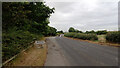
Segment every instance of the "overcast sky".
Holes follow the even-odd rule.
[[[46,1],[46,4],[51,7],[54,7],[55,9],[55,13],[51,15],[50,19],[48,20],[50,20],[50,24],[49,25],[53,27],[57,28],[57,30],[59,30],[68,31],[69,27],[74,27],[74,28],[82,31],[93,30],[109,30],[113,31],[114,30],[118,30],[118,1],[120,0],[80,0],[76,2],[72,0],[66,1],[61,0],[60,2],[57,2],[53,0],[51,1]]]

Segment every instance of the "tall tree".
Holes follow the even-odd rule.
[[[27,48],[29,42],[30,43],[34,38],[38,39],[42,37],[41,36],[49,34],[50,35],[55,35],[56,33],[56,29],[52,27],[50,27],[48,26],[49,22],[48,18],[49,18],[52,13],[54,13],[54,8],[50,8],[47,6],[42,2],[3,2],[2,5],[2,13],[3,11],[2,16],[2,46],[3,44],[2,48],[3,52],[2,51],[3,61],[4,61],[8,59],[21,51],[22,49]],[[49,30],[49,33],[46,32]]]
[[[70,27],[68,31],[71,32],[75,32],[75,29],[72,27]]]

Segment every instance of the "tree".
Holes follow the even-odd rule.
[[[87,34],[90,33],[95,33],[95,31],[93,30],[89,31],[84,32]]]
[[[87,34],[90,32],[88,31],[84,32]]]
[[[48,36],[55,36],[56,34],[57,29],[53,27],[48,27]]]
[[[27,44],[34,40],[35,37],[38,40],[42,37],[46,35],[56,35],[56,31],[58,31],[54,28],[47,25],[50,23],[48,19],[53,12],[54,14],[54,8],[50,8],[47,6],[42,2],[3,2],[2,5],[2,13],[3,11],[2,16],[2,52],[3,62],[13,56],[20,52],[22,50],[28,47],[29,45]]]
[[[14,29],[14,31],[23,30],[28,31],[32,33],[42,34],[44,35],[46,33],[48,24],[49,24],[48,18],[50,17],[50,14],[54,13],[54,8],[50,8],[47,6],[42,2],[4,2],[3,5],[2,9],[3,13],[2,15],[3,19],[2,20],[3,24],[2,28],[3,26],[3,31],[6,32],[8,32],[12,30],[10,29]]]
[[[68,31],[71,32],[75,32],[75,29],[72,27],[70,27]]]
[[[57,33],[62,34],[64,33],[62,30],[61,31],[57,31]]]
[[[76,29],[75,32],[78,33],[83,33],[83,32]]]
[[[37,28],[36,32],[34,33],[40,33],[41,35],[41,32],[44,36],[47,31],[48,24],[50,23],[48,19],[50,16],[50,14],[54,13],[54,8],[52,8],[52,9],[45,5],[44,4],[43,2],[32,2],[28,5],[25,6],[27,6],[26,9],[30,10],[31,13],[29,14],[27,14],[29,20],[34,21],[32,22],[36,22],[37,23],[32,23],[35,25],[30,28],[32,28],[33,27]],[[31,32],[33,32],[32,30]],[[34,5],[34,3],[35,3],[35,4]],[[30,30],[31,30],[32,29],[30,29]],[[38,31],[37,32],[37,30],[38,30]]]

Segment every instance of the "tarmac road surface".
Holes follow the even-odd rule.
[[[48,52],[47,59],[45,65],[46,66],[118,66],[118,49],[117,47],[107,46],[97,44],[89,43],[84,41],[76,40],[71,39],[62,37],[49,37],[48,39],[47,37]]]

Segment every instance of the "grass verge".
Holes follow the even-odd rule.
[[[47,56],[47,47],[45,43],[43,46],[43,48],[37,48],[36,45],[31,44],[34,45],[25,51],[20,53],[16,58],[5,65],[6,66],[44,66],[45,61]],[[43,39],[44,39],[44,38],[43,37]]]
[[[120,47],[120,44],[116,43],[112,43],[108,42],[110,43],[106,42],[100,42],[100,40],[90,41],[92,40],[84,40],[75,38],[65,37],[66,38],[72,39],[75,40],[83,41],[96,44],[104,45],[105,47],[105,45],[108,46]],[[100,38],[103,37],[105,36],[101,36]]]

